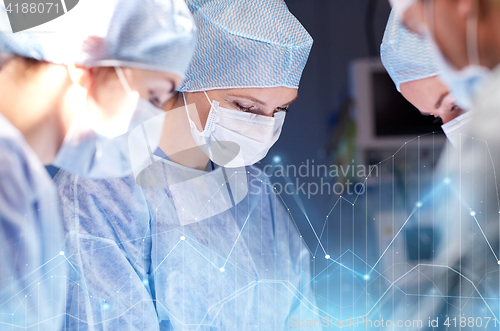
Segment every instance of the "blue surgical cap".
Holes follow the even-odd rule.
[[[291,14],[283,0],[254,0],[250,1],[232,0],[187,0],[188,7],[193,14],[198,30],[198,44],[192,61],[186,74],[186,78],[179,90],[192,92],[216,89],[279,87],[298,88],[301,75],[307,61],[313,41],[310,35],[295,17]]]
[[[400,90],[400,84],[439,75],[440,72],[436,55],[433,47],[431,41],[424,37],[412,32],[402,25],[401,19],[392,11],[389,18],[381,46],[381,58],[384,66],[394,82],[399,92]]]
[[[183,0],[143,0],[139,1],[121,0],[84,0],[77,4],[75,8],[55,20],[62,20],[55,33],[40,33],[35,29],[13,33],[6,22],[0,23],[0,52],[17,55],[53,63],[73,63],[88,67],[103,66],[124,66],[173,73],[183,78],[194,51],[196,42],[196,30],[192,16]],[[6,17],[5,8],[0,7],[0,20],[5,21]]]

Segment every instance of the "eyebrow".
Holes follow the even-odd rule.
[[[439,109],[440,108],[445,97],[449,95],[450,93],[451,92],[447,91],[441,95],[434,106],[435,109]]]
[[[263,106],[266,106],[266,103],[260,100],[250,96],[246,96],[233,94],[231,94],[227,96],[233,97],[244,98],[259,104]],[[298,99],[298,94],[294,99],[284,105],[288,106],[297,101]]]

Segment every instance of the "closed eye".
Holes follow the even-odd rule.
[[[149,91],[149,100],[155,107],[159,108],[163,108],[163,107],[169,99],[170,98],[170,94],[168,94],[162,98],[158,97],[156,93],[152,91]]]

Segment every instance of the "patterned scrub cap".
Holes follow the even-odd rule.
[[[417,34],[412,32],[402,25],[402,21],[393,10],[390,15],[386,28],[381,46],[381,58],[384,66],[394,82],[399,92],[400,90],[400,84],[439,75],[440,71],[435,51],[430,40]]]
[[[216,89],[247,88],[282,87],[298,88],[299,82],[313,43],[312,38],[296,18],[291,14],[283,0],[254,0],[250,1],[230,0],[187,0],[188,7],[193,14],[198,30],[198,42],[194,57],[188,69],[185,80],[179,90],[192,92]]]
[[[5,7],[0,5],[0,53],[14,54],[43,61],[55,63],[74,63],[88,67],[101,66],[124,66],[173,73],[183,78],[194,51],[196,42],[196,29],[192,16],[183,0],[143,0],[139,1],[121,0],[87,0],[79,2],[74,9],[53,21],[45,24],[59,23],[51,33],[40,33],[47,25],[13,34],[8,23],[8,19]]]

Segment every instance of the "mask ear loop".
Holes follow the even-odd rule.
[[[208,93],[207,95],[206,91],[203,91],[208,101],[212,108],[213,107],[214,108],[212,103],[209,97],[208,98]]]
[[[130,96],[133,92],[129,84],[121,67],[114,67],[116,73],[118,78],[120,81],[126,93]],[[151,161],[153,163],[155,162],[154,155],[154,151],[152,151],[147,133],[145,128],[144,123],[140,123],[141,127],[144,138],[146,142],[146,144]]]
[[[478,31],[478,17],[479,5],[477,0],[473,0],[473,10],[472,17],[467,18],[466,33],[466,38],[467,52],[469,64],[474,65],[480,65],[478,43],[477,37]]]
[[[81,89],[85,89],[84,87],[80,85],[79,79],[78,75],[76,71],[76,67],[74,63],[66,63],[65,65],[67,69],[69,77],[72,83],[77,86]],[[87,115],[89,116],[89,121],[91,117],[91,108],[89,102],[89,96],[88,91],[85,91],[85,99]]]
[[[192,120],[189,115],[189,112],[187,107],[187,103],[184,92],[182,92],[184,102],[186,111],[188,117],[188,121],[193,125],[194,125],[196,129],[196,126]],[[212,107],[213,107],[212,103],[209,98],[206,92],[204,91],[203,91],[209,102]],[[212,170],[216,169],[215,168],[213,161],[210,159],[210,163],[211,163]],[[208,157],[210,158],[210,156]]]
[[[72,83],[76,85],[80,85],[78,77],[77,78],[76,68],[75,64],[71,63],[66,63],[66,69],[67,67],[69,77]]]
[[[183,97],[185,107],[186,111],[188,111],[187,107],[187,103],[184,92],[181,92]]]
[[[215,108],[212,103],[206,92],[207,91],[203,91],[210,105],[214,110]],[[222,167],[223,175],[224,173],[225,180],[228,185],[227,186],[229,189],[229,183],[227,179],[227,175],[226,175],[224,167]],[[215,166],[213,161],[210,158],[211,167],[213,172],[215,170]],[[230,193],[231,201],[233,201],[233,205],[234,207],[234,203],[233,198],[231,194],[231,192],[228,193]],[[210,152],[211,154],[211,151]]]
[[[185,97],[185,93],[183,92],[181,92],[183,97],[185,108],[189,123],[191,124],[189,125],[194,125],[195,129],[196,127],[196,126],[192,119],[191,118],[189,114],[189,111],[187,106],[187,102]]]
[[[424,12],[425,18],[424,18],[427,23],[428,28],[428,32],[430,36],[433,40],[435,40],[434,27],[434,0],[424,0]]]
[[[114,67],[116,73],[122,85],[122,86],[128,95],[132,94],[133,92],[129,84],[121,67]]]

